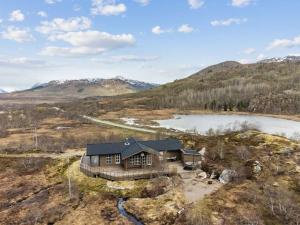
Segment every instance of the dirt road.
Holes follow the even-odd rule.
[[[144,128],[141,128],[130,126],[125,125],[108,121],[102,120],[87,116],[83,115],[82,117],[93,122],[94,122],[110,126],[121,128],[132,130],[148,133],[152,133],[153,134],[158,133],[156,132],[158,131]]]

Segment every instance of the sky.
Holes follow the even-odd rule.
[[[164,83],[186,77],[207,66],[229,60],[234,60],[243,63],[252,63],[262,59],[274,57],[281,57],[289,55],[300,55],[300,0],[294,0],[115,0],[0,0],[0,89],[10,91],[28,88],[37,83],[43,83],[52,80],[65,80],[87,78],[110,78],[118,76],[155,83]]]

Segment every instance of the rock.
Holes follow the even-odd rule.
[[[213,182],[211,180],[207,182],[209,185],[213,184]]]
[[[263,170],[263,166],[259,161],[255,160],[250,160],[246,162],[245,165],[248,169],[249,172],[248,177],[249,178],[256,177],[260,175]]]
[[[259,161],[255,161],[253,164],[253,173],[258,174],[260,174],[262,172],[263,168],[263,167]]]
[[[204,156],[206,152],[206,148],[204,146],[199,152],[199,154],[203,157]]]
[[[198,177],[202,179],[206,179],[207,177],[207,173],[205,172],[201,172],[197,174],[197,178]]]
[[[212,179],[216,179],[217,177],[217,175],[215,171],[213,170],[211,175],[210,178]]]
[[[279,186],[278,182],[274,182],[273,185],[275,187],[279,187]]]
[[[223,170],[219,178],[219,181],[224,184],[226,184],[232,181],[238,176],[236,171],[234,170],[227,169]]]

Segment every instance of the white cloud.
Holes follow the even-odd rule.
[[[38,59],[33,59],[25,57],[16,57],[12,58],[1,56],[0,57],[0,65],[3,66],[14,67],[18,66],[23,67],[38,67],[42,66],[46,64],[46,62]]]
[[[21,43],[34,40],[34,39],[29,30],[30,29],[23,29],[12,26],[8,26],[5,31],[1,32],[0,34],[3,39],[12,40],[16,41],[17,42]]]
[[[63,1],[61,0],[45,0],[45,3],[48,4],[53,4]]]
[[[2,18],[1,20],[0,18],[0,25],[3,21]]]
[[[77,12],[81,10],[80,6],[76,4],[74,5],[73,6],[73,11]]]
[[[194,31],[194,28],[193,28],[187,24],[185,24],[181,25],[178,29],[178,32],[185,33],[189,33]]]
[[[21,10],[17,9],[19,10],[15,10],[10,13],[10,16],[9,21],[15,21],[19,22],[24,21],[25,17],[23,13],[22,14]]]
[[[42,21],[40,26],[37,27],[36,30],[41,33],[45,34],[49,34],[55,32],[68,32],[72,31],[85,30],[90,28],[92,23],[90,19],[85,17],[76,17],[67,19],[60,18],[56,18],[51,21]]]
[[[259,54],[257,57],[257,60],[260,61],[267,58],[268,57],[263,54]]]
[[[251,63],[251,60],[247,59],[240,59],[238,62],[242,64],[247,64]]]
[[[267,50],[271,50],[277,48],[290,48],[300,46],[300,36],[298,36],[292,39],[277,39],[272,42],[271,42],[267,48]]]
[[[48,55],[52,56],[56,55],[65,56],[71,56],[88,55],[99,54],[103,52],[108,51],[119,48],[122,48],[134,45],[135,39],[132,34],[125,34],[115,35],[104,32],[91,30],[87,31],[69,32],[62,34],[55,34],[49,37],[49,40],[54,41],[63,41],[70,44],[73,47],[60,47],[50,46],[45,48],[42,52],[43,55]]]
[[[92,15],[100,15],[109,16],[113,15],[114,16],[125,13],[127,9],[126,5],[122,3],[117,4],[115,0],[92,0],[92,6],[91,11]]]
[[[139,3],[143,6],[145,6],[149,4],[150,2],[150,0],[134,0]]]
[[[40,54],[46,56],[57,56],[72,57],[88,55],[93,55],[102,53],[106,51],[107,50],[102,48],[86,47],[64,47],[48,46],[42,50]]]
[[[39,16],[45,18],[48,16],[46,12],[44,11],[40,11],[36,14]]]
[[[188,4],[189,4],[191,9],[196,9],[200,8],[204,5],[204,1],[202,0],[188,0]]]
[[[256,50],[255,48],[248,48],[243,51],[245,54],[251,54],[257,51]]]
[[[214,26],[229,26],[235,24],[240,24],[244,23],[248,21],[246,18],[241,19],[239,18],[228,18],[230,19],[222,20],[217,20],[211,21],[211,25]]]
[[[243,7],[248,6],[251,2],[253,0],[232,0],[232,6],[237,7]]]
[[[157,60],[159,58],[156,56],[146,56],[128,55],[120,55],[116,56],[113,56],[109,58],[101,59],[93,59],[93,61],[97,62],[108,63],[112,63],[129,62],[148,62]]]
[[[170,32],[173,30],[169,29],[163,29],[159,26],[156,26],[152,28],[152,33],[153,33],[157,35]]]

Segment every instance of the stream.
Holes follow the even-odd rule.
[[[125,217],[131,222],[135,225],[144,225],[143,223],[133,216],[127,212],[124,208],[124,204],[126,200],[122,199],[124,198],[119,198],[118,201],[117,207],[120,214]]]

